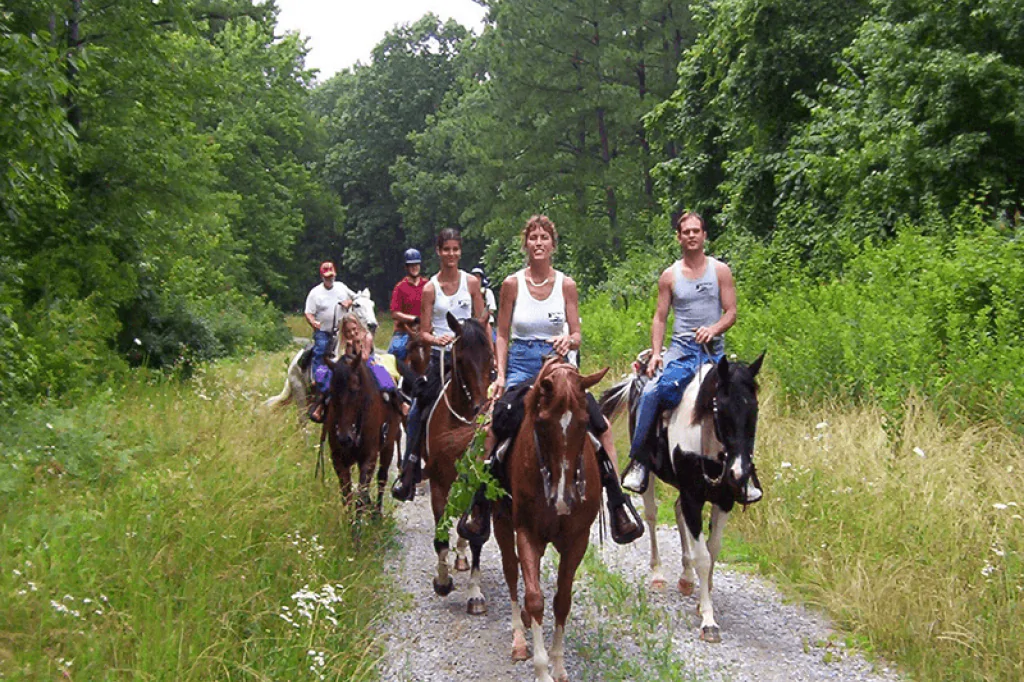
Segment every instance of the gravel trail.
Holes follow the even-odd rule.
[[[790,682],[834,680],[841,682],[894,682],[901,679],[892,669],[847,651],[826,618],[797,605],[785,604],[779,592],[764,578],[731,570],[721,561],[715,571],[715,611],[724,642],[713,646],[698,640],[697,596],[683,597],[672,587],[663,591],[647,590],[649,543],[646,536],[623,548],[608,540],[599,545],[597,523],[591,536],[595,555],[580,568],[567,629],[566,665],[571,680],[664,680]],[[436,597],[431,586],[436,561],[432,546],[433,525],[427,495],[418,493],[415,501],[395,508],[400,544],[390,568],[396,587],[405,593],[381,630],[386,651],[379,667],[382,680],[429,682],[465,680],[532,682],[532,662],[511,662],[511,617],[497,546],[493,539],[485,545],[482,560],[482,590],[489,603],[486,616],[468,616],[465,609],[469,573],[453,573],[457,587],[448,597]],[[657,529],[666,578],[674,585],[680,566],[680,543],[674,527]],[[554,549],[549,549],[543,564],[546,644],[550,647],[552,620],[551,600],[554,592]]]

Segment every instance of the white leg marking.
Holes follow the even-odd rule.
[[[681,545],[682,572],[679,586],[681,590],[688,594],[686,587],[691,591],[696,583],[698,577],[694,567],[695,543],[689,531],[682,510],[681,503],[678,499],[674,508]]]
[[[534,620],[531,624],[531,629],[533,637],[534,654],[533,659],[535,674],[537,682],[554,682],[548,671],[549,661],[548,653],[544,646],[542,626],[540,622]]]
[[[449,549],[443,549],[438,553],[437,574],[437,580],[438,584],[447,584],[449,577],[449,570],[447,558],[449,553]]]
[[[724,529],[728,520],[729,514],[715,505],[711,506],[711,533],[708,543],[708,548],[711,564],[709,576],[709,592],[713,586],[713,576],[714,566],[721,549],[724,533]]]
[[[484,601],[484,597],[482,593],[480,585],[481,579],[481,571],[478,567],[471,571],[469,584],[467,594],[467,600],[470,601],[477,599],[482,602]]]
[[[691,538],[695,552],[695,564],[700,583],[699,599],[700,609],[700,614],[702,618],[701,629],[708,627],[717,627],[714,616],[710,587],[712,559],[707,549],[705,534],[701,533],[699,537],[695,539]]]
[[[556,626],[554,630],[552,644],[550,652],[552,665],[552,675],[556,681],[567,679],[568,675],[564,664],[565,660],[564,631],[564,626]]]
[[[656,481],[652,478],[647,489],[643,494],[644,506],[644,515],[650,539],[650,552],[651,586],[657,589],[665,588],[666,582],[662,569],[656,532],[657,516]]]

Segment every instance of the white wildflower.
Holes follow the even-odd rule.
[[[827,428],[830,424],[826,421],[820,421],[815,427],[815,429],[819,430]]]
[[[784,461],[780,463],[781,468],[791,468],[793,464],[787,461]]]
[[[913,448],[913,452],[920,457],[925,457],[925,451],[921,448],[916,446]]]
[[[994,505],[993,503],[993,508],[997,510],[1006,510],[1008,507],[1008,505],[1003,503],[995,503]]]

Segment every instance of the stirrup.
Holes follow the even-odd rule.
[[[318,424],[323,424],[326,418],[327,402],[325,399],[321,398],[315,401],[310,407],[308,411],[308,416],[311,421]]]
[[[647,467],[636,460],[631,460],[626,470],[623,474],[621,483],[623,488],[631,492],[638,494],[643,494],[646,490],[649,484],[649,473]]]
[[[467,541],[483,543],[490,537],[491,529],[490,519],[491,513],[491,505],[482,490],[476,493],[470,506],[462,515],[457,525],[456,529],[459,536]],[[477,513],[473,514],[475,509]]]
[[[622,504],[613,506],[609,505],[609,526],[613,540],[618,544],[626,545],[643,536],[645,531],[643,521],[627,496],[625,496]],[[620,510],[625,514],[626,520],[634,523],[634,528],[630,530],[623,529],[616,518]]]

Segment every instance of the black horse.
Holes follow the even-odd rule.
[[[704,365],[686,389],[681,402],[668,419],[651,432],[652,473],[679,491],[675,511],[682,547],[683,572],[677,586],[684,595],[690,595],[698,578],[700,587],[701,638],[708,642],[721,642],[720,630],[714,618],[711,594],[713,568],[721,547],[722,535],[729,514],[738,500],[745,499],[743,491],[754,472],[752,459],[758,414],[757,376],[764,358],[763,352],[753,363],[731,362],[724,358],[717,363]],[[611,419],[627,401],[630,407],[630,434],[635,422],[635,409],[646,378],[642,361],[635,366],[635,374],[604,392],[600,401],[603,412]],[[655,485],[651,485],[644,494],[645,514],[651,537],[652,587],[663,588],[666,582],[662,574],[655,527],[657,515]],[[703,532],[702,509],[707,502],[712,503],[711,520],[707,537]]]

